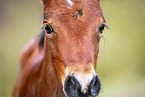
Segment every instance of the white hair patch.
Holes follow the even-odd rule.
[[[67,2],[70,6],[71,8],[74,4],[75,3],[70,0],[66,0]]]
[[[79,82],[81,86],[82,91],[81,89],[81,91],[84,93],[86,93],[89,85],[91,81],[96,74],[94,69],[92,65],[91,71],[92,70],[93,71],[89,73],[77,72],[71,72],[69,68],[66,69],[66,76],[70,75],[71,77],[73,75]]]

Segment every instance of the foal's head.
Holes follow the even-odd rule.
[[[42,0],[44,7],[44,21],[43,21],[45,29],[45,35],[49,43],[49,47],[53,61],[57,70],[58,75],[63,87],[64,94],[67,96],[72,97],[86,97],[90,96],[93,97],[98,95],[101,89],[101,84],[98,76],[95,71],[95,70],[97,59],[99,48],[99,44],[105,24],[105,20],[102,14],[102,11],[99,4],[99,0]]]

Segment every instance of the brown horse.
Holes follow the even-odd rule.
[[[42,34],[38,37],[30,41],[24,48],[20,58],[20,63],[21,65],[19,75],[13,93],[13,97],[96,97],[100,93],[101,87],[101,83],[99,77],[95,71],[99,49],[99,45],[100,39],[102,35],[102,32],[105,26],[105,20],[103,16],[102,11],[99,4],[100,0],[42,0],[44,11],[44,20],[43,22],[44,26],[44,30]]]

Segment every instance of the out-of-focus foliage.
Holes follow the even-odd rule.
[[[99,57],[96,71],[100,77],[102,84],[102,91],[99,97],[144,97],[145,95],[145,50],[145,37],[144,39],[145,33],[145,0],[101,0],[101,6],[108,25],[110,27],[109,31],[107,28],[103,33],[103,36],[101,40]],[[42,21],[42,8],[41,4],[39,0],[1,0],[0,3],[0,97],[11,97],[12,89],[18,74],[19,65],[19,61],[18,61],[21,50],[26,43],[32,38],[36,37],[41,31]]]

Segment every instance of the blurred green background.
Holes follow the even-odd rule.
[[[111,30],[105,29],[102,40],[101,38],[100,51],[98,61],[97,70],[96,70],[100,77],[102,84],[102,89],[101,93],[99,97],[145,97],[145,10],[145,0],[101,0],[101,6],[108,25]],[[41,4],[39,0],[0,0],[0,97],[11,97],[13,87],[18,74],[19,64],[19,57],[21,50],[26,43],[32,38],[36,37],[41,31],[42,23],[42,8]]]

